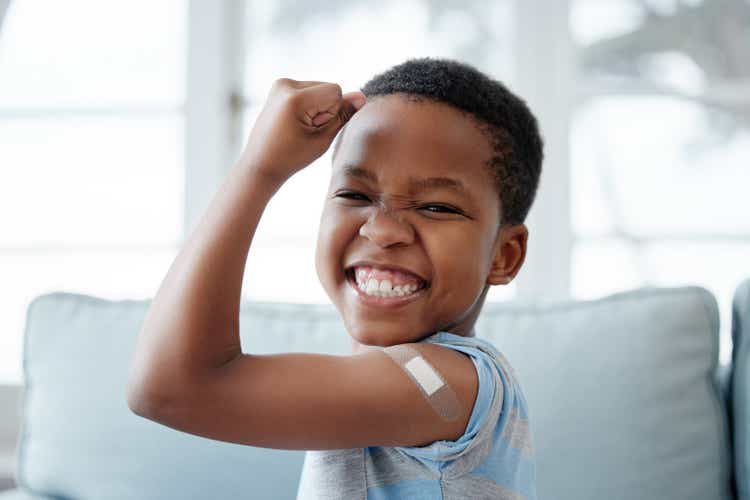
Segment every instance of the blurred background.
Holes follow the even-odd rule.
[[[721,359],[725,364],[732,354],[729,326],[731,292],[750,270],[750,0],[382,0],[376,3],[356,0],[158,0],[0,0],[0,384],[23,385],[21,358],[26,306],[39,294],[61,290],[117,299],[150,299],[240,151],[275,78],[338,82],[345,92],[360,88],[370,77],[412,57],[448,57],[467,61],[524,97],[539,118],[547,146],[540,190],[527,223],[530,233],[527,261],[514,283],[492,289],[488,300],[593,298],[642,286],[703,285],[718,298],[722,324]],[[330,151],[283,186],[264,214],[246,266],[243,297],[252,300],[321,303],[328,301],[314,271],[314,247],[330,165]]]

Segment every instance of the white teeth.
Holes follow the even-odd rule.
[[[373,278],[368,279],[365,283],[364,277],[358,273],[357,286],[368,295],[382,297],[392,297],[409,295],[417,290],[418,286],[415,284],[410,284],[393,287],[391,281],[386,279],[386,280],[379,281]]]
[[[379,290],[379,284],[377,280],[371,278],[367,282],[366,286],[366,290],[365,290],[367,294],[373,295],[376,293],[373,293]]]

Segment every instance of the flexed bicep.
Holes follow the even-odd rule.
[[[476,397],[477,377],[472,361],[460,353],[436,345],[408,344],[411,355],[405,363],[395,362],[393,354],[377,350],[351,356],[293,353],[266,355],[244,355],[229,363],[215,376],[186,392],[192,395],[186,400],[168,405],[161,411],[147,417],[176,429],[213,439],[262,447],[285,449],[337,449],[370,446],[420,446],[441,439],[455,439],[464,432]],[[429,396],[438,395],[445,406],[447,389],[456,400],[446,406],[450,418],[438,411]]]

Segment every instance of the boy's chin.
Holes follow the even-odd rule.
[[[414,342],[425,336],[417,333],[415,328],[410,328],[402,323],[388,322],[379,321],[374,324],[365,324],[359,323],[355,325],[350,325],[348,329],[350,335],[355,342],[364,346],[385,347],[400,344]]]

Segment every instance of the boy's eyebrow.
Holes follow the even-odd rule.
[[[431,177],[422,179],[412,178],[409,179],[409,192],[411,194],[431,188],[446,188],[452,190],[461,195],[466,197],[470,197],[468,190],[460,180],[447,177]],[[355,165],[346,165],[342,168],[344,175],[368,180],[372,182],[377,182],[377,177],[373,172],[365,168]]]

